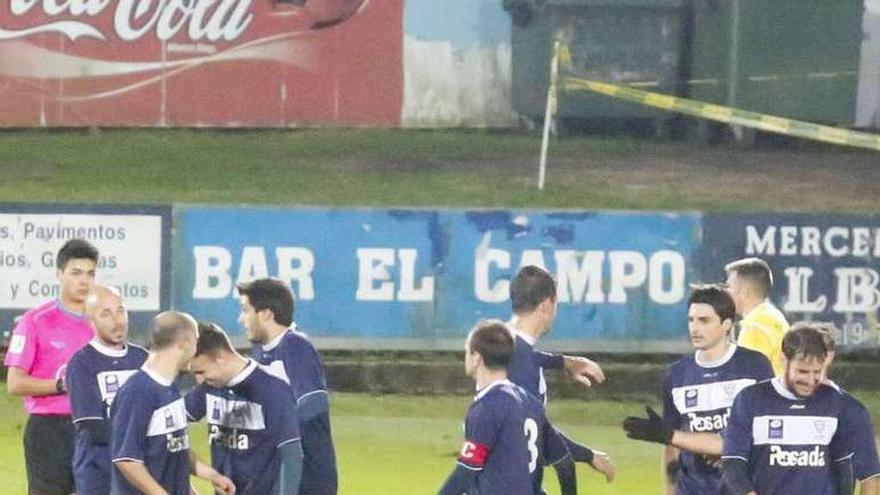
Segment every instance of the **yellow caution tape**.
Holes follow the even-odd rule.
[[[880,150],[880,135],[811,123],[748,111],[699,101],[640,90],[632,87],[616,85],[572,77],[563,77],[561,86],[565,91],[586,90],[640,104],[729,124],[735,124],[770,132],[809,139],[817,141],[867,149]]]

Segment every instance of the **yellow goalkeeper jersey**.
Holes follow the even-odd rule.
[[[773,305],[769,301],[765,301],[754,308],[744,316],[740,323],[740,330],[737,342],[740,346],[763,353],[770,361],[774,372],[777,376],[783,371],[782,354],[782,341],[785,334],[789,329],[789,325],[783,314]]]

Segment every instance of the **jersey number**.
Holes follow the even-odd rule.
[[[530,455],[529,468],[529,473],[533,473],[537,467],[538,453],[537,443],[538,437],[538,426],[535,420],[531,418],[526,418],[523,425],[524,431],[527,441],[527,447]]]

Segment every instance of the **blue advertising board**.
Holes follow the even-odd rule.
[[[693,213],[658,214],[654,213],[419,210],[228,208],[185,206],[178,209],[175,306],[201,318],[217,321],[241,341],[236,283],[267,275],[288,281],[296,297],[296,320],[301,327],[324,346],[361,347],[457,348],[466,332],[481,318],[509,318],[509,282],[521,266],[533,264],[547,268],[559,281],[559,310],[550,346],[599,350],[647,350],[680,345],[684,342],[686,285],[691,278],[690,259],[699,236],[701,215]]]
[[[773,272],[775,282],[771,298],[786,315],[790,322],[801,320],[815,320],[833,322],[839,331],[838,341],[841,345],[854,347],[877,346],[880,332],[877,322],[878,309],[880,305],[880,217],[831,214],[705,214],[703,218],[703,237],[694,259],[701,280],[723,280],[725,276],[723,268],[730,261],[747,257],[758,257],[767,261]]]

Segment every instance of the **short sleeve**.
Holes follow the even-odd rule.
[[[860,432],[856,439],[853,461],[854,473],[857,479],[864,480],[875,476],[880,475],[880,460],[878,460],[878,455],[875,440],[875,436],[869,412],[862,404],[853,397],[849,396],[854,405],[852,405],[851,424],[854,432]]]
[[[664,401],[663,406],[663,421],[667,426],[678,429],[679,428],[681,415],[674,402],[672,391],[672,382],[670,374],[668,371],[664,379],[663,392]]]
[[[280,380],[271,379],[278,382],[270,388],[278,392],[272,393],[267,404],[271,404],[271,407],[266,411],[267,415],[266,419],[267,425],[272,431],[272,436],[277,448],[300,438],[300,432],[296,413],[295,402],[292,395],[289,392],[286,384]]]
[[[94,373],[90,371],[84,362],[83,354],[77,353],[71,359],[66,369],[66,382],[72,410],[73,423],[88,419],[106,419],[106,406],[102,399]]]
[[[290,351],[291,357],[285,364],[296,398],[298,402],[310,394],[326,391],[326,384],[324,372],[324,368],[316,349],[307,341],[303,339],[292,346]]]
[[[750,409],[748,388],[738,394],[734,401],[731,411],[727,428],[722,432],[723,444],[723,458],[735,458],[743,460],[747,462],[751,453],[753,441],[753,414]]]
[[[836,462],[853,456],[855,448],[856,436],[865,434],[863,430],[856,430],[857,423],[859,414],[856,405],[856,401],[843,394],[840,413],[838,415],[838,425],[829,447],[832,460]]]
[[[465,441],[458,458],[458,463],[470,469],[482,469],[492,449],[498,440],[499,426],[493,410],[485,404],[476,404],[468,413],[465,426]]]
[[[207,390],[205,385],[199,385],[186,394],[184,399],[187,417],[189,421],[194,422],[199,421],[206,416],[206,398]]]
[[[125,387],[121,392],[122,397],[118,396],[111,407],[112,457],[113,462],[122,460],[145,461],[148,427],[152,416],[153,408],[150,400],[143,391],[130,387]]]
[[[29,373],[32,370],[38,348],[38,344],[35,336],[33,320],[31,314],[26,313],[19,321],[12,333],[4,364],[8,367],[17,367]]]

